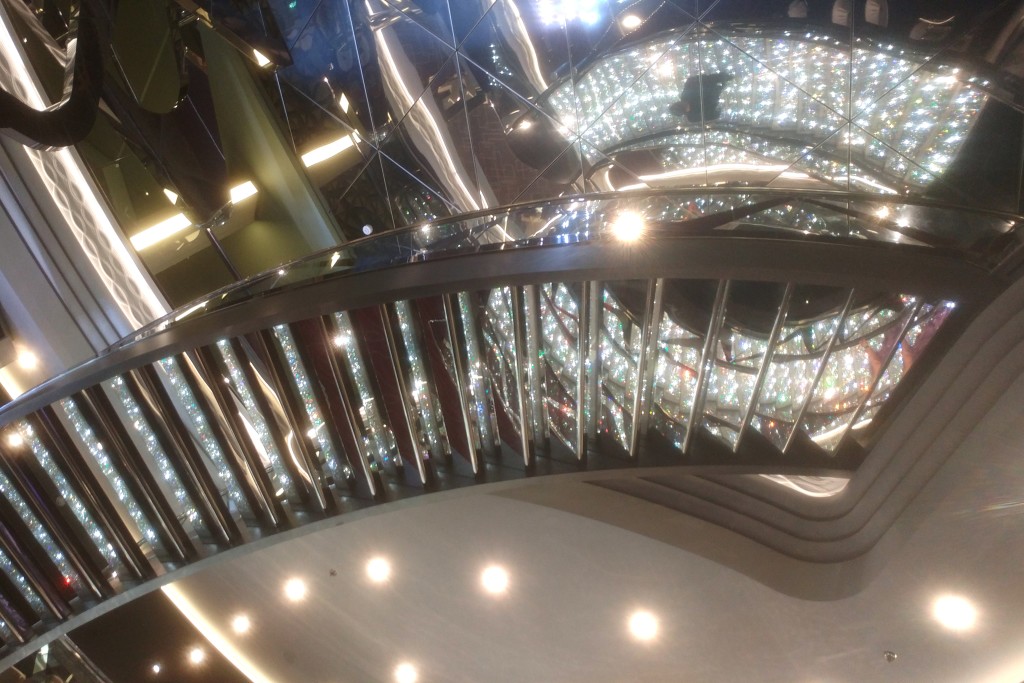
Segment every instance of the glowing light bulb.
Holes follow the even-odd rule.
[[[659,627],[659,623],[657,617],[649,611],[643,610],[637,610],[630,616],[628,624],[629,629],[634,638],[641,641],[650,641],[657,637]]]
[[[504,594],[508,589],[510,580],[508,572],[501,566],[493,565],[486,568],[481,575],[481,583],[485,591],[493,595],[497,595]]]
[[[196,665],[202,664],[206,656],[205,652],[202,648],[198,647],[193,647],[189,652],[188,657],[191,664]]]
[[[11,432],[7,437],[7,444],[12,448],[19,448],[24,444],[24,440],[20,433],[16,432]]]
[[[23,350],[18,354],[17,363],[22,369],[29,370],[35,369],[38,365],[39,361],[37,356],[31,351],[27,350]]]
[[[366,572],[369,579],[374,583],[384,583],[388,581],[391,575],[391,566],[389,561],[382,557],[374,557],[366,564]]]
[[[416,683],[418,680],[418,671],[411,663],[403,662],[397,666],[394,673],[396,683]]]
[[[237,614],[232,620],[231,625],[234,632],[240,635],[247,633],[251,630],[251,620],[246,614]]]
[[[646,225],[643,216],[633,211],[625,211],[618,214],[612,221],[609,226],[612,234],[617,239],[624,242],[633,242],[639,239],[645,231]]]
[[[153,674],[158,674],[161,672],[162,668],[160,664],[159,663],[155,663],[151,666],[151,670]]]
[[[308,592],[307,584],[302,579],[296,578],[292,578],[284,583],[284,592],[287,599],[293,602],[298,602],[304,600]]]
[[[624,29],[629,30],[635,29],[643,23],[641,18],[634,14],[627,14],[620,20],[620,24]]]
[[[933,616],[944,627],[953,631],[966,631],[971,629],[976,625],[978,613],[976,607],[964,597],[955,595],[943,595],[936,599],[933,605]]]

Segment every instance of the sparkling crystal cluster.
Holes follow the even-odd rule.
[[[319,407],[314,396],[306,370],[296,348],[294,340],[287,325],[278,325],[273,328],[274,336],[283,352],[292,375],[292,378],[302,400],[303,406],[311,425],[310,436],[318,448],[318,453],[330,472],[339,480],[346,478],[340,469],[336,454]]]
[[[21,594],[26,600],[37,615],[41,616],[47,614],[47,608],[39,595],[25,576],[14,564],[8,555],[0,549],[0,568],[8,578],[17,588]]]
[[[757,397],[753,396],[757,377],[768,352],[767,336],[726,323],[719,331],[713,349],[715,360],[709,368],[701,423],[713,434],[734,446],[748,406],[754,401],[752,425],[780,448],[786,444],[800,410],[805,411],[799,428],[826,449],[834,451],[858,409],[866,407],[858,425],[870,420],[951,310],[952,304],[923,304],[903,339],[900,335],[918,303],[911,297],[903,295],[851,310],[842,322],[838,311],[813,321],[783,326]],[[569,286],[549,283],[541,288],[542,356],[549,373],[545,391],[548,419],[554,433],[570,447],[575,443],[576,377],[581,370],[577,353],[578,305]],[[626,448],[629,442],[642,336],[639,323],[605,287],[600,342],[600,377],[604,406],[598,421],[601,429],[613,435]],[[659,322],[655,359],[653,404],[683,432],[689,425],[707,329],[688,329],[666,313]],[[487,302],[494,383],[506,402],[512,402],[512,387],[501,376],[515,350],[505,335],[511,330],[511,302],[502,290],[493,290]]]
[[[363,425],[363,441],[366,452],[370,454],[370,466],[375,469],[390,461],[397,447],[393,433],[382,418],[379,406],[374,394],[367,367],[358,346],[350,317],[347,312],[340,312],[333,315],[338,335],[335,340],[335,344],[352,379],[359,397],[358,413]]]
[[[752,136],[777,139],[788,136],[802,140],[806,150],[800,165],[822,172],[821,160],[833,155],[843,161],[851,154],[857,163],[877,170],[865,177],[861,168],[850,168],[853,178],[889,177],[889,183],[926,186],[951,163],[986,100],[984,93],[968,81],[960,81],[958,68],[930,62],[908,50],[890,46],[854,46],[852,66],[849,47],[830,38],[811,33],[756,36],[707,32],[700,34],[667,35],[600,58],[581,75],[554,88],[548,101],[567,138],[580,137],[602,153],[637,139],[696,127],[668,109],[680,99],[684,82],[689,76],[723,74],[731,77],[720,96],[720,118],[709,122],[709,133],[724,127],[748,132],[736,137],[732,145],[743,152]],[[756,150],[772,164],[797,161],[791,148],[780,156],[774,155],[785,148],[767,144]],[[833,182],[845,181],[844,162],[828,164]],[[705,165],[704,159],[689,159],[686,169]],[[592,163],[600,158],[596,152],[586,152]]]
[[[61,548],[50,535],[43,524],[38,518],[7,476],[0,470],[0,492],[22,520],[28,528],[30,532],[68,582],[76,591],[81,589],[81,577],[68,561]]]
[[[227,370],[231,385],[245,409],[245,419],[256,434],[262,447],[262,451],[269,463],[276,485],[288,493],[292,491],[291,481],[268,427],[266,420],[259,409],[245,375],[242,370],[230,343],[226,340],[219,340],[216,345]]]
[[[484,363],[480,352],[478,334],[476,326],[476,315],[474,298],[469,292],[460,292],[457,297],[460,315],[462,320],[465,337],[465,350],[467,355],[469,378],[468,389],[481,441],[485,448],[497,443],[496,434],[496,426],[493,422],[493,415],[491,389],[484,372]]]
[[[516,357],[510,287],[493,289],[488,297],[482,324],[486,351],[485,354],[490,376],[495,388],[495,398],[503,404],[507,414],[518,430],[520,418],[516,391],[517,381],[513,364]],[[525,360],[526,356],[522,354],[521,359]]]
[[[442,436],[438,425],[443,423],[439,403],[432,393],[420,343],[415,331],[414,315],[409,300],[396,302],[395,308],[398,318],[401,335],[414,387],[411,395],[433,456],[449,453],[449,446]]]
[[[176,398],[180,402],[201,448],[213,465],[213,469],[225,494],[226,500],[233,504],[242,515],[248,516],[252,515],[250,506],[235,478],[202,410],[198,404],[177,362],[172,356],[159,361],[158,364],[165,374]]]
[[[171,490],[182,512],[183,519],[178,519],[186,528],[191,527],[198,532],[205,532],[205,524],[194,503],[181,481],[169,458],[163,449],[155,433],[149,424],[121,376],[117,376],[103,383],[119,400],[127,415],[131,428],[137,432],[144,442],[150,461],[156,465],[162,479]]]
[[[162,550],[162,543],[152,524],[141,508],[106,450],[82,415],[72,398],[66,398],[59,402],[60,407],[88,452],[98,466],[102,474],[113,488],[116,496],[138,528],[146,542],[158,550]]]
[[[23,421],[17,424],[18,431],[29,446],[32,453],[57,488],[64,501],[90,537],[98,550],[106,559],[111,567],[118,570],[121,568],[121,561],[114,547],[108,540],[102,528],[97,524],[84,504],[67,480],[64,474],[54,461],[52,456],[37,437],[32,426]]]

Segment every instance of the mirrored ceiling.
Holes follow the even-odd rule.
[[[100,2],[94,18],[106,47],[101,116],[79,150],[127,236],[172,303],[179,304],[238,279],[330,246],[387,230],[516,204],[584,194],[723,189],[792,191],[843,204],[862,198],[967,209],[936,216],[871,206],[888,226],[907,235],[918,231],[999,259],[1016,244],[1024,122],[1017,101],[1016,2],[934,3],[647,0],[476,0],[254,1],[169,0],[147,12]],[[77,19],[72,9],[39,4],[35,12],[12,12],[11,23],[48,92],[59,93],[67,28]],[[806,212],[809,222],[828,221],[834,206]]]

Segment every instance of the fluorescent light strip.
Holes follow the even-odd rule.
[[[247,181],[230,189],[230,200],[232,204],[236,204],[251,196],[257,194],[258,190],[252,181]]]
[[[303,164],[308,168],[313,166],[337,155],[349,148],[353,146],[354,142],[352,135],[345,135],[345,136],[310,151],[301,156]]]
[[[259,669],[247,658],[225,637],[218,630],[183,593],[176,585],[170,584],[160,588],[166,597],[174,604],[181,613],[212,646],[234,666],[253,683],[275,683]]]
[[[254,57],[259,67],[263,68],[272,62],[267,57],[257,50],[255,48],[253,51]]]
[[[172,204],[176,204],[179,198],[179,195],[168,188],[164,188],[163,191],[165,195]]]
[[[170,218],[140,232],[130,238],[132,244],[136,250],[141,251],[161,241],[190,227],[192,223],[182,212]]]

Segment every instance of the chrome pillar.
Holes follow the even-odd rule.
[[[535,465],[535,455],[532,424],[533,404],[530,393],[527,389],[527,379],[528,367],[534,363],[529,356],[526,342],[527,328],[524,312],[524,297],[520,287],[510,285],[515,353],[514,358],[514,367],[517,399],[520,422],[519,438],[525,467],[529,470]]]
[[[577,308],[577,365],[576,388],[576,453],[578,461],[585,462],[587,457],[588,437],[586,428],[587,418],[591,408],[587,399],[587,378],[586,363],[589,353],[588,339],[589,335],[589,316],[588,312],[590,297],[590,281],[585,281],[580,284],[581,288]]]
[[[401,365],[400,353],[391,324],[391,318],[386,304],[381,304],[378,309],[384,331],[392,372],[398,388],[402,412],[413,451],[412,455],[415,461],[418,473],[422,484],[427,485],[427,474],[416,422],[416,411],[413,405],[403,369]]]
[[[795,287],[794,283],[788,283],[784,291],[781,302],[768,339],[766,348],[755,382],[749,402],[739,429],[737,440],[732,451],[737,452],[743,439],[744,434],[751,424],[759,399],[759,395],[771,364],[779,338],[787,316],[791,300]]]
[[[838,320],[836,329],[827,344],[821,361],[817,369],[807,394],[794,420],[792,428],[784,445],[783,451],[787,452],[791,446],[797,432],[813,397],[817,386],[829,361],[833,348],[842,335],[843,328],[853,302],[856,290],[851,289]]]
[[[854,426],[865,410],[870,399],[902,344],[905,337],[917,316],[923,303],[918,300],[914,305],[907,319],[901,329],[896,341],[888,352],[885,358],[867,390],[865,396],[852,416],[847,426],[846,431]]]
[[[454,366],[454,379],[458,391],[466,436],[468,455],[474,474],[480,474],[476,432],[473,426],[469,392],[466,382],[467,375],[465,364],[463,360],[456,319],[456,307],[453,301],[453,295],[447,294],[442,296],[449,343],[451,348]]]
[[[708,379],[714,367],[716,350],[725,315],[726,303],[730,287],[730,280],[721,280],[718,286],[698,369],[696,386],[682,449],[683,453],[687,453],[692,443],[695,433],[703,419],[703,411],[707,389]]]
[[[645,435],[650,424],[650,398],[654,390],[654,377],[657,372],[657,337],[662,324],[662,310],[665,300],[665,278],[659,278],[647,284],[647,297],[643,313],[643,326],[640,337],[640,356],[637,360],[637,389],[633,399],[633,433],[630,439],[630,458],[636,458],[639,453],[640,439]]]

